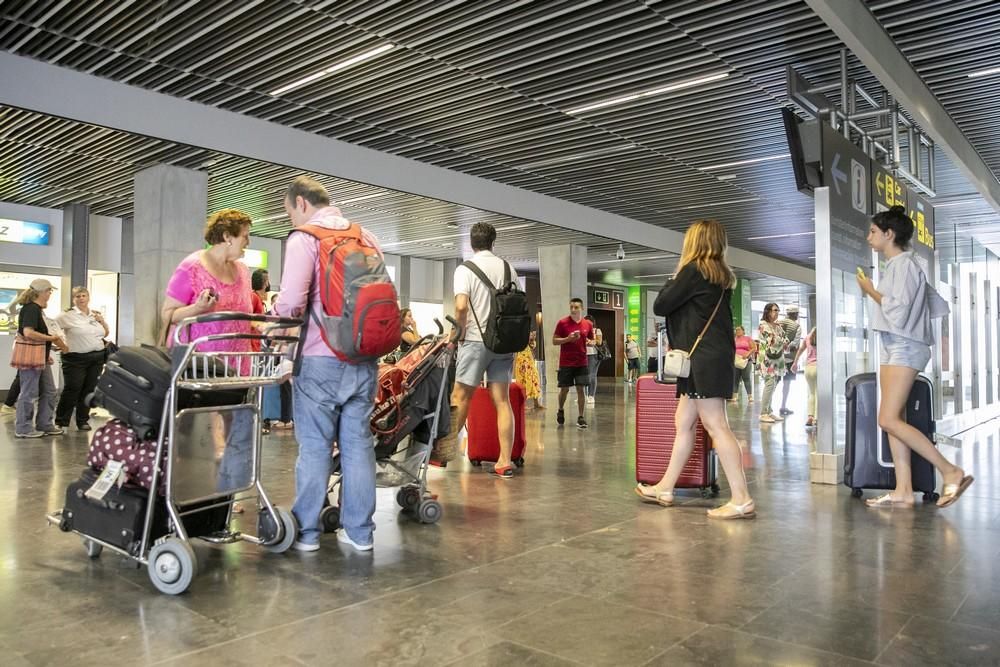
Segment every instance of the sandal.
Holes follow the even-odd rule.
[[[508,465],[506,466],[498,467],[494,466],[493,473],[496,477],[503,479],[511,479],[513,476],[513,465]]]
[[[883,495],[873,498],[866,499],[865,504],[869,507],[881,508],[888,507],[904,507],[911,508],[915,506],[913,502],[902,501],[894,499],[890,493],[887,493]]]
[[[973,483],[974,479],[971,475],[965,475],[959,484],[945,484],[943,488],[943,492],[937,503],[938,508],[947,507],[955,503],[968,487]]]
[[[635,493],[641,498],[643,502],[650,503],[654,503],[664,507],[671,507],[674,503],[674,496],[673,492],[657,492],[655,486],[651,485],[640,484],[635,487]],[[654,493],[648,493],[651,489]]]
[[[754,501],[751,500],[742,505],[736,505],[731,502],[717,508],[707,511],[708,518],[723,520],[755,519],[756,515]]]

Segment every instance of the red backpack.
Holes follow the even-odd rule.
[[[318,239],[319,291],[323,310],[322,314],[311,313],[311,319],[319,325],[323,339],[338,358],[349,363],[373,361],[397,348],[401,338],[400,315],[396,291],[378,251],[361,243],[361,226],[352,223],[347,230],[331,229],[314,225],[304,225],[294,230],[306,233]]]

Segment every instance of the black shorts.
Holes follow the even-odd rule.
[[[581,366],[579,367],[559,367],[557,374],[558,388],[566,388],[576,386],[588,386],[590,378],[588,366]]]
[[[638,357],[633,359],[627,359],[628,364],[627,366],[629,370],[639,370],[639,361]]]

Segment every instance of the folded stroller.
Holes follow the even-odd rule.
[[[396,497],[398,504],[422,523],[435,523],[441,518],[442,508],[436,497],[428,492],[426,483],[427,471],[434,441],[448,434],[450,429],[450,406],[447,396],[449,367],[456,352],[461,329],[453,318],[447,317],[452,326],[451,332],[446,335],[440,322],[434,319],[440,333],[422,337],[406,355],[393,364],[380,364],[375,404],[370,421],[378,470],[376,480],[379,487],[399,487]],[[337,504],[328,504],[321,513],[321,524],[327,533],[339,528],[340,464],[339,452],[335,449],[333,471],[327,499],[334,498]]]

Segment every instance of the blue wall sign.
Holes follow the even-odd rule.
[[[0,218],[0,241],[6,242],[37,245],[49,245],[50,225],[42,223],[5,219]]]

